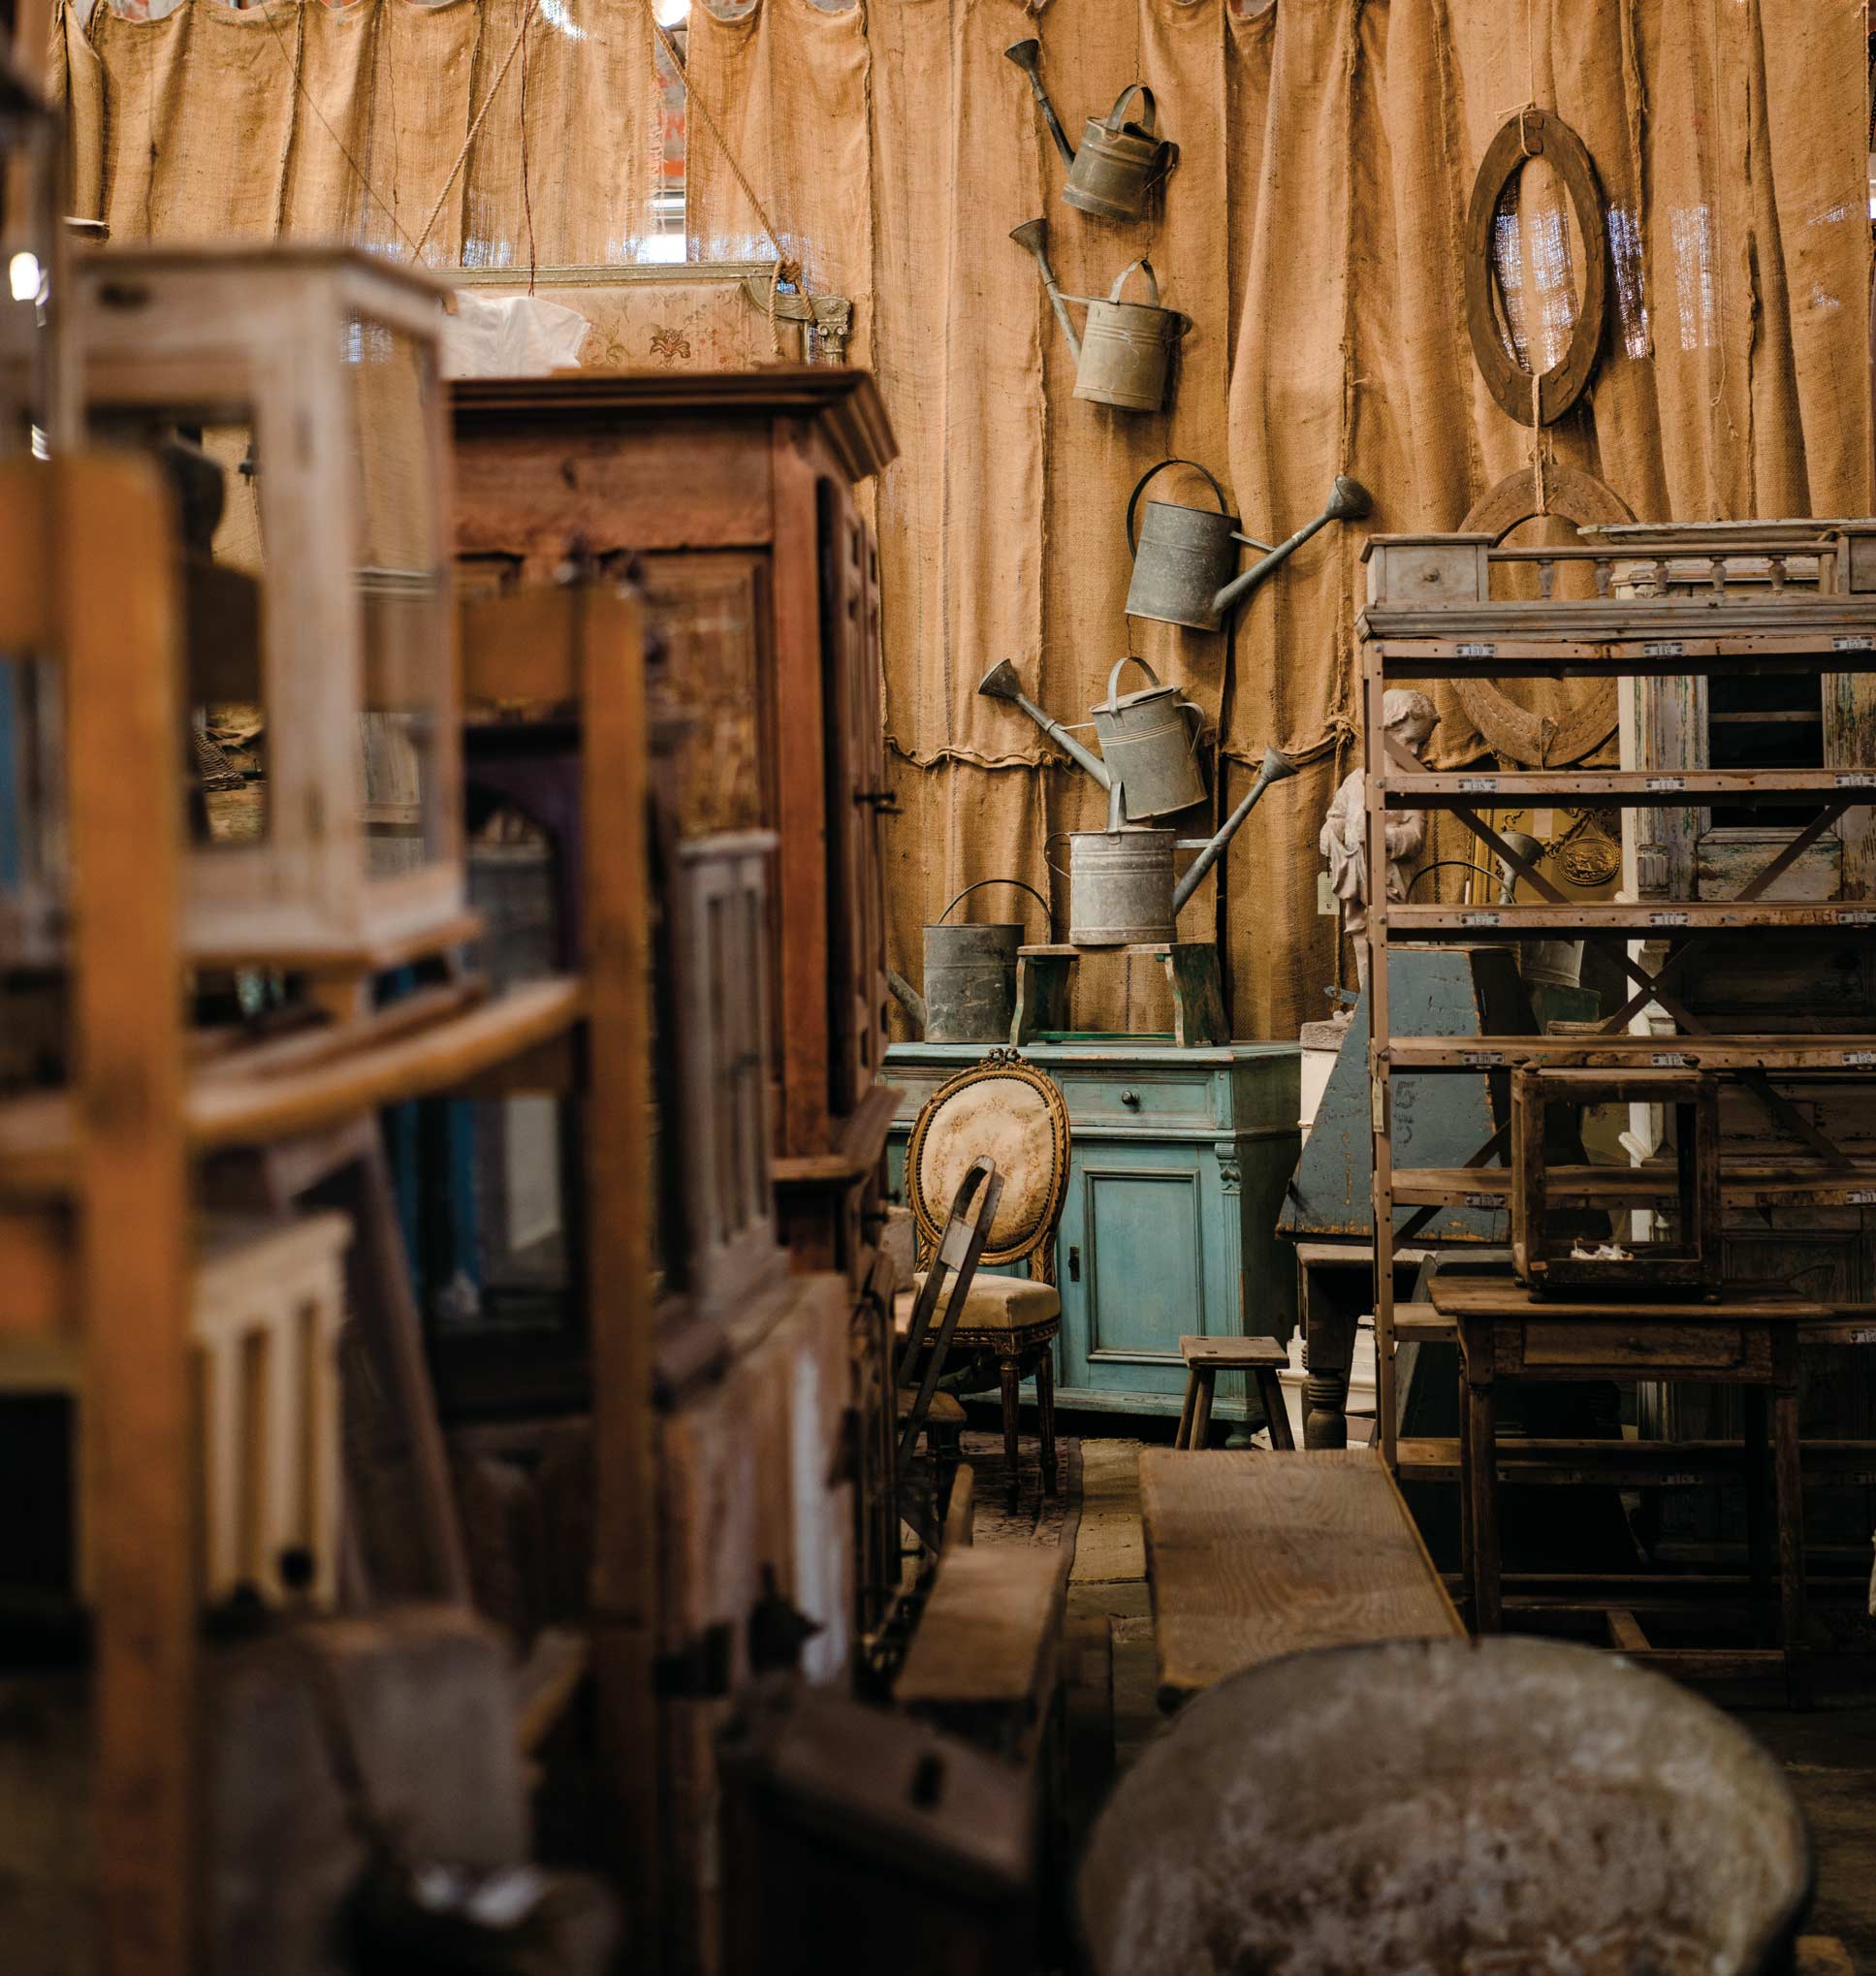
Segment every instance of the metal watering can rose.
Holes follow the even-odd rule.
[[[1021,880],[990,877],[964,887],[945,908],[938,921],[923,928],[923,996],[894,971],[888,970],[888,987],[904,1007],[922,1039],[930,1042],[985,1043],[1007,1041],[1014,1017],[1017,955],[1024,930],[1020,923],[943,923],[964,897],[986,886],[1010,885],[1028,893],[1043,906],[1046,931],[1049,903],[1039,891]]]
[[[1046,254],[1047,222],[1037,218],[1013,229],[1009,237],[1036,259],[1042,282],[1077,366],[1075,398],[1131,410],[1158,411],[1164,401],[1174,345],[1192,329],[1191,319],[1182,312],[1160,306],[1157,275],[1144,258],[1130,263],[1117,278],[1106,299],[1064,295]],[[1136,269],[1146,277],[1148,302],[1123,301],[1123,290]],[[1088,310],[1085,334],[1078,335],[1066,304],[1079,302]]]
[[[1320,528],[1332,522],[1360,519],[1372,511],[1372,497],[1362,485],[1350,477],[1338,475],[1323,512],[1276,548],[1238,532],[1238,519],[1228,514],[1222,488],[1211,472],[1195,462],[1171,457],[1151,467],[1136,484],[1127,507],[1126,532],[1133,568],[1125,608],[1127,615],[1215,631],[1260,581]],[[1158,499],[1149,501],[1136,537],[1135,515],[1140,496],[1157,474],[1173,465],[1187,465],[1202,475],[1216,495],[1217,510]],[[1251,569],[1234,576],[1240,543],[1266,552]]]
[[[1177,159],[1178,145],[1157,134],[1157,109],[1152,90],[1140,80],[1127,85],[1104,119],[1087,118],[1079,152],[1070,145],[1040,78],[1040,41],[1031,37],[1010,46],[1004,52],[1026,75],[1050,135],[1068,169],[1064,199],[1081,211],[1121,222],[1142,218],[1153,188],[1163,179]],[[1124,115],[1130,99],[1140,97],[1141,114],[1136,123]]]
[[[1118,660],[1110,671],[1106,699],[1090,709],[1101,751],[1097,755],[1025,695],[1012,662],[999,661],[980,682],[978,692],[1016,703],[1117,802],[1120,820],[1139,821],[1181,811],[1205,800],[1206,790],[1195,750],[1204,714],[1173,686],[1161,684],[1147,662],[1130,654]],[[1121,673],[1128,664],[1137,665],[1151,684],[1124,696],[1117,691]]]

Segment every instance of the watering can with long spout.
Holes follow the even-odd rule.
[[[1135,81],[1123,90],[1106,119],[1087,118],[1080,150],[1070,145],[1039,75],[1040,41],[1030,37],[1005,48],[1005,55],[1025,72],[1050,135],[1068,169],[1063,197],[1079,210],[1109,219],[1129,221],[1142,217],[1151,192],[1176,162],[1179,146],[1157,134],[1155,99],[1146,83]],[[1137,95],[1141,106],[1138,122],[1125,116],[1130,100]]]
[[[1158,279],[1149,261],[1137,259],[1122,271],[1105,298],[1064,295],[1047,255],[1047,221],[1035,218],[1013,229],[1009,238],[1032,254],[1037,264],[1042,283],[1077,366],[1074,398],[1131,410],[1159,411],[1164,402],[1174,347],[1192,327],[1191,317],[1160,304]],[[1127,283],[1137,270],[1145,279],[1148,301],[1123,299]],[[1078,335],[1066,304],[1079,302],[1086,309],[1086,333]]]
[[[1323,512],[1275,548],[1240,532],[1216,477],[1195,462],[1168,458],[1153,467],[1137,483],[1128,504],[1126,531],[1133,570],[1125,608],[1127,615],[1216,631],[1258,583],[1316,532],[1332,522],[1357,520],[1372,512],[1372,496],[1358,481],[1338,475]],[[1149,500],[1136,539],[1135,513],[1140,496],[1157,474],[1173,465],[1189,465],[1203,476],[1214,493],[1218,510],[1161,500]],[[1234,575],[1239,543],[1265,551],[1260,560],[1241,574]]]
[[[1090,709],[1101,753],[1093,752],[1023,692],[1020,678],[1010,660],[999,661],[980,682],[978,692],[1017,704],[1112,797],[1119,821],[1138,821],[1176,813],[1203,801],[1206,793],[1195,749],[1204,717],[1199,707],[1182,697],[1175,686],[1161,684],[1147,661],[1129,654],[1117,661],[1109,673],[1106,698]],[[1129,664],[1137,665],[1150,684],[1126,694],[1119,692],[1121,673]]]
[[[1296,775],[1296,767],[1280,749],[1270,747],[1255,783],[1213,837],[1206,840],[1182,840],[1169,828],[1131,825],[1065,833],[1069,846],[1069,943],[1093,947],[1158,943],[1174,940],[1177,916],[1271,784]],[[1198,856],[1175,881],[1174,851],[1195,850]]]

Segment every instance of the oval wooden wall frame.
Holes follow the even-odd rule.
[[[1464,677],[1453,683],[1466,714],[1494,751],[1530,768],[1574,763],[1603,744],[1617,723],[1620,712],[1615,680],[1599,681],[1580,703],[1546,735],[1542,718],[1510,699],[1493,682]],[[1582,526],[1633,522],[1637,518],[1617,494],[1596,477],[1568,466],[1552,465],[1544,472],[1544,512]],[[1462,532],[1490,534],[1495,546],[1523,522],[1539,518],[1535,469],[1528,467],[1507,476],[1481,496],[1459,525]]]
[[[1600,181],[1588,147],[1567,122],[1530,107],[1509,119],[1495,135],[1481,162],[1471,198],[1466,230],[1465,289],[1467,320],[1475,359],[1495,402],[1510,418],[1527,427],[1533,425],[1532,373],[1514,361],[1501,333],[1492,296],[1492,247],[1495,214],[1505,186],[1531,157],[1542,156],[1559,173],[1584,244],[1585,267],[1582,301],[1563,361],[1540,376],[1537,424],[1551,425],[1574,404],[1588,386],[1602,342],[1607,302],[1607,250]]]

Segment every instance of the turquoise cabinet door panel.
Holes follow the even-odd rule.
[[[1070,1387],[1121,1391],[1178,1393],[1184,1385],[1176,1340],[1184,1333],[1204,1331],[1207,1306],[1205,1220],[1198,1154],[1191,1149],[1135,1146],[1077,1151],[1070,1191],[1075,1228],[1070,1233],[1065,1213],[1061,1251],[1079,1249],[1079,1281],[1064,1283],[1063,1384]]]

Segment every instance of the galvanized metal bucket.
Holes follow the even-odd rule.
[[[1126,531],[1133,568],[1125,608],[1128,615],[1207,630],[1219,629],[1221,619],[1216,600],[1234,575],[1239,541],[1238,521],[1226,511],[1225,497],[1214,474],[1193,461],[1170,458],[1152,467],[1137,483],[1128,503]],[[1217,497],[1217,511],[1171,501],[1149,500],[1136,538],[1135,516],[1140,496],[1157,475],[1171,465],[1188,465],[1203,476]]]
[[[942,923],[959,903],[971,892],[992,885],[1013,885],[1038,901],[1044,909],[1046,927],[1048,901],[1039,891],[1021,880],[990,878],[966,886],[946,907],[938,921],[923,928],[923,963],[924,1040],[932,1042],[988,1043],[1008,1041],[1015,1006],[1017,953],[1025,933],[1021,923]]]
[[[1157,134],[1155,100],[1151,88],[1136,80],[1120,94],[1106,119],[1087,118],[1082,141],[1069,165],[1063,197],[1077,209],[1108,219],[1128,221],[1142,218],[1153,187],[1168,173],[1177,156],[1177,145]],[[1130,99],[1137,94],[1141,100],[1141,116],[1136,123],[1124,115]]]
[[[1069,846],[1069,942],[1075,946],[1099,947],[1154,942],[1173,939],[1174,848],[1178,838],[1172,829],[1131,826],[1118,829],[1063,833]]]
[[[1157,411],[1163,405],[1174,346],[1191,327],[1191,319],[1179,311],[1160,306],[1158,281],[1150,263],[1143,258],[1130,263],[1115,280],[1107,298],[1068,297],[1085,304],[1087,315],[1081,340],[1074,398],[1128,409]],[[1136,269],[1145,274],[1149,299],[1146,303],[1122,301],[1123,290]]]
[[[1182,697],[1175,686],[1161,685],[1148,662],[1131,654],[1119,659],[1110,671],[1106,700],[1090,708],[1109,775],[1124,785],[1126,815],[1132,820],[1178,813],[1205,800],[1206,791],[1195,749],[1204,716],[1197,706]],[[1122,697],[1117,690],[1120,674],[1129,663],[1139,667],[1151,685]]]

